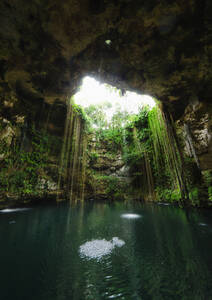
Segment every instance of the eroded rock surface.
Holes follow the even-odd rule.
[[[77,87],[82,76],[88,73],[95,75],[114,85],[138,90],[156,96],[161,100],[169,104],[175,111],[176,116],[182,113],[192,92],[201,97],[201,101],[211,101],[211,84],[212,72],[210,67],[211,55],[211,1],[185,1],[179,0],[172,3],[166,0],[162,1],[132,1],[128,0],[106,1],[75,0],[67,1],[61,1],[49,0],[44,2],[32,0],[29,4],[23,0],[5,1],[0,3],[0,33],[1,49],[0,53],[1,73],[1,80],[7,85],[7,89],[18,90],[19,94],[24,90],[33,95],[35,99],[43,98],[47,102],[53,102],[56,97],[65,98],[67,93],[71,94]]]
[[[209,103],[207,104],[199,102],[196,102],[195,105],[189,104],[185,111],[184,115],[182,119],[183,124],[186,124],[188,127],[190,138],[195,152],[199,161],[200,167],[203,170],[208,169],[212,169],[212,117],[211,119],[212,111],[212,104]],[[192,149],[191,150],[188,144],[184,151],[190,156],[193,156]],[[185,135],[185,140],[189,140],[188,139]]]

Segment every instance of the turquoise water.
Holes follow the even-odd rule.
[[[93,300],[104,299],[181,299],[207,299],[212,299],[212,212],[207,210],[201,211],[186,211],[172,206],[112,203],[103,203],[94,202],[74,207],[66,205],[37,207],[28,210],[4,211],[0,213],[0,300],[78,300],[89,299]]]

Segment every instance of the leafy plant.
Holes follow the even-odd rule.
[[[191,201],[192,205],[199,205],[199,191],[198,187],[195,187],[191,189],[189,193],[189,198]]]
[[[203,174],[203,178],[206,185],[207,187],[208,185],[208,187],[212,185],[212,171],[210,170],[206,171],[204,171]]]
[[[181,199],[181,194],[180,189],[177,189],[171,192],[171,196],[170,200],[173,202],[179,202]]]
[[[212,201],[212,186],[208,187],[208,192],[209,200]]]
[[[5,158],[2,162],[2,167],[0,173],[0,191],[5,191],[22,195],[29,194],[38,194],[38,189],[37,184],[40,171],[46,165],[48,160],[49,144],[49,140],[47,135],[43,132],[39,131],[33,127],[28,130],[28,135],[31,139],[31,149],[27,151],[20,148],[21,147],[16,145],[4,149]]]
[[[89,155],[91,164],[95,163],[97,160],[99,156],[98,153],[94,152],[91,152]]]

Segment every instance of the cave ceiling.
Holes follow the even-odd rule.
[[[76,92],[83,77],[88,74],[122,89],[128,89],[152,95],[168,105],[172,111],[181,114],[191,97],[197,97],[200,101],[211,102],[212,86],[212,69],[210,65],[212,58],[212,27],[211,23],[212,7],[212,1],[186,0],[169,1],[137,0],[44,0],[2,0],[0,4],[0,90],[12,89],[22,94],[49,102],[59,99],[65,99]]]

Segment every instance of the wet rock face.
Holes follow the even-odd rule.
[[[199,161],[200,167],[203,170],[212,169],[212,121],[211,117],[212,113],[212,104],[206,104],[198,102],[196,98],[196,101],[189,104],[185,111],[183,118],[183,123],[187,125],[189,129],[191,142],[193,145],[193,147]],[[187,145],[185,152],[190,156],[194,156]],[[186,139],[187,141],[187,136]]]
[[[91,161],[90,163],[90,167],[95,170],[98,171],[106,171],[104,172],[108,175],[110,175],[113,173],[117,172],[124,166],[124,162],[123,161],[120,153],[118,153],[115,155],[111,156],[107,154],[107,152],[103,154],[104,153],[98,153],[97,151],[98,155],[98,156],[94,162]]]
[[[86,185],[86,189],[85,193],[87,199],[117,199],[115,200],[125,199],[132,194],[129,193],[131,180],[129,176],[129,171],[122,158],[121,150],[116,149],[111,149],[106,141],[101,139],[97,141],[95,137],[92,135],[88,137],[88,147],[87,166]]]

